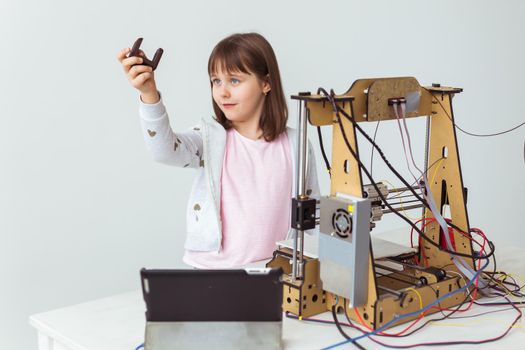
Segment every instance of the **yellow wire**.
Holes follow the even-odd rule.
[[[435,170],[434,171],[431,181],[431,183],[433,183],[436,175],[437,174],[437,170],[439,169],[441,164],[444,160],[446,158],[441,158],[438,162],[438,163]]]
[[[494,280],[502,289],[506,291],[506,294],[503,296],[512,297],[517,299],[519,298],[514,295],[513,295],[511,290],[506,287],[503,283],[507,277],[511,277],[515,280],[517,285],[521,285],[521,278],[517,278],[519,277],[517,275],[503,272],[499,272],[498,275],[503,276],[504,276],[503,280],[501,282],[495,279]],[[485,272],[483,272],[486,277],[491,278],[491,277],[492,276]],[[519,289],[517,290],[520,291],[524,288],[523,287]]]
[[[513,274],[508,274],[500,271],[499,275],[504,276],[505,276],[502,281],[501,281],[494,279],[497,284],[504,290],[506,291],[505,296],[504,294],[505,297],[514,298],[515,300],[519,299],[519,298],[511,293],[514,292],[510,290],[502,283],[505,281],[506,277],[510,277],[515,279],[517,285],[521,285],[521,279],[517,277],[517,276]],[[524,288],[523,287],[519,289],[517,290],[520,291]],[[487,274],[486,274],[489,278],[491,276]]]
[[[420,217],[411,217],[404,208],[403,204],[403,200],[400,198],[399,198],[401,205],[401,209],[402,211],[405,215],[407,217],[411,220],[416,221],[422,218]],[[431,181],[431,183],[433,183],[437,173],[437,171],[445,158],[442,158],[438,160],[436,165],[437,165],[434,171]],[[380,182],[384,182],[391,186],[391,188],[395,188],[392,183],[387,180],[380,180]],[[448,193],[445,194],[448,196]]]
[[[431,324],[434,326],[445,327],[470,327],[474,325],[482,324],[483,321],[495,320],[495,323],[499,323],[503,324],[504,323],[501,319],[485,318],[477,322],[473,322],[468,324],[462,324],[452,323],[440,324],[432,322]],[[520,332],[525,333],[525,327],[520,324],[516,324],[511,328],[518,328]],[[455,274],[459,276],[463,279],[463,276],[459,273],[455,271],[447,271],[445,272]],[[503,272],[499,274],[503,276],[513,277],[517,280],[515,281],[519,283],[517,278]],[[505,291],[505,289],[502,282],[496,280],[496,283],[500,285]],[[507,291],[505,296],[512,297],[511,292]]]
[[[496,323],[501,324],[505,324],[504,320],[499,319],[489,318],[484,318],[484,319],[477,322],[466,323],[460,324],[462,323],[445,323],[431,322],[431,325],[435,327],[471,327],[477,325],[481,325],[486,324],[489,320],[492,324]],[[525,333],[525,328],[523,325],[519,324],[516,324],[510,328],[515,328],[519,329],[520,332]]]
[[[503,282],[505,279],[504,277],[503,281],[495,280],[496,279],[494,279],[497,284],[505,291],[505,296],[508,297],[511,293],[506,286],[503,285]],[[510,277],[509,275],[505,273],[501,273],[501,275],[505,276]]]
[[[522,284],[521,281],[522,283],[522,278],[516,274],[513,274],[501,273],[505,276],[513,278],[516,282],[516,284],[520,285]],[[521,287],[520,290],[522,289]]]
[[[415,289],[413,288],[409,288],[405,289],[408,290],[412,291],[416,293],[419,299],[420,307],[420,309],[423,309],[423,302],[421,294]]]
[[[434,171],[431,179],[430,184],[434,183],[435,178],[437,174],[438,169],[440,168],[441,164],[445,159],[446,158],[442,158],[436,162],[439,162],[435,165],[437,165]],[[448,196],[448,194],[446,191],[446,195]],[[432,195],[431,193],[428,195]]]
[[[418,217],[414,218],[407,214],[407,213],[403,206],[403,201],[400,197],[399,199],[401,203],[401,209],[405,215],[407,217],[411,220],[416,221],[420,219],[420,217]],[[384,182],[391,186],[393,188],[395,188],[389,181],[385,180],[380,180],[380,182]]]

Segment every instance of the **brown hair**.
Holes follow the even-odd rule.
[[[269,42],[261,35],[257,33],[238,33],[226,37],[217,44],[210,55],[208,63],[208,72],[210,76],[216,73],[219,68],[226,72],[231,73],[238,71],[248,74],[255,74],[258,79],[268,81],[271,89],[266,96],[259,125],[263,131],[262,135],[266,141],[271,142],[285,130],[288,117],[288,111],[281,82],[279,70],[275,54]],[[215,119],[226,129],[230,129],[232,124],[212,98],[213,107],[215,114]]]

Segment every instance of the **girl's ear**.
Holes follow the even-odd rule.
[[[263,80],[262,88],[264,96],[265,95],[267,95],[267,94],[271,89],[271,87],[269,81],[269,75],[266,75]]]

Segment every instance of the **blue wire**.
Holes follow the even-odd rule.
[[[400,319],[416,315],[427,310],[431,307],[439,303],[444,299],[452,295],[460,292],[466,289],[475,282],[474,281],[489,264],[488,258],[487,261],[483,267],[477,271],[473,278],[464,286],[452,292],[450,292],[437,299],[433,302],[429,304],[424,308],[414,312],[400,315],[396,316],[391,320],[382,326],[375,330],[370,332],[365,333],[360,336],[346,340],[322,349],[322,350],[326,350],[335,348],[344,344],[356,341],[363,338],[376,334],[386,328],[391,324],[398,321]]]
[[[135,347],[135,350],[140,350],[138,349],[144,348],[144,344],[139,345],[136,349]]]

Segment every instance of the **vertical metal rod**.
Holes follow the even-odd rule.
[[[302,140],[302,153],[301,172],[300,177],[302,181],[301,182],[300,193],[301,197],[309,197],[306,194],[306,178],[308,158],[308,140],[307,133],[308,117],[307,115],[308,111],[306,107],[306,102],[304,102],[304,106],[302,110],[302,128],[301,132]],[[300,270],[301,272],[304,262],[304,230],[299,230],[300,246]]]
[[[298,234],[297,229],[293,228],[293,239],[292,272],[292,281],[295,281],[297,274],[297,258]],[[298,112],[297,127],[298,139],[299,141],[302,110],[302,101],[298,99]],[[296,177],[295,181],[296,187],[295,192],[297,198],[299,195],[299,158],[297,156],[295,177]],[[299,146],[297,148],[299,151]]]
[[[429,164],[429,152],[430,132],[430,120],[431,116],[429,114],[426,119],[426,126],[425,145],[425,149],[424,168],[424,172],[423,176],[429,172],[428,168]],[[424,205],[422,211],[422,216],[420,217],[424,218],[426,209]],[[421,190],[424,191],[424,189]]]
[[[307,158],[306,160],[307,152],[307,116],[306,114],[307,110],[305,105],[302,110],[300,124],[298,143],[299,158],[298,164],[299,170],[298,193],[300,197],[305,197],[306,187],[306,182],[305,184],[306,176],[306,172]]]
[[[297,148],[298,153],[297,158],[296,185],[296,190],[297,198],[301,199],[305,197],[306,187],[305,180],[306,172],[307,138],[307,125],[306,106],[303,106],[303,102],[299,100],[299,111],[297,133],[298,131]],[[292,282],[298,277],[298,267],[297,260],[298,242],[300,239],[300,261],[302,266],[304,257],[303,253],[304,247],[304,230],[302,229],[296,230],[294,232],[294,236],[292,264]]]

